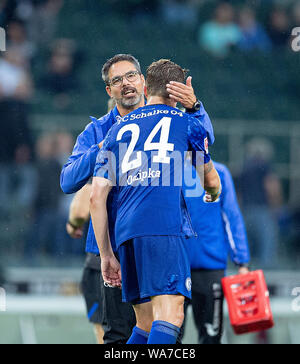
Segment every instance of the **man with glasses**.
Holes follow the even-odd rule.
[[[79,136],[71,156],[61,172],[61,187],[64,192],[70,194],[81,190],[93,175],[97,156],[103,140],[113,124],[129,113],[145,105],[144,89],[145,85],[145,80],[142,74],[140,65],[137,59],[130,55],[119,54],[108,60],[103,67],[102,76],[108,95],[116,101],[117,106],[101,119],[92,118],[92,121]],[[135,317],[131,306],[122,302],[121,290],[114,288],[104,287],[102,281],[103,304],[102,308],[106,322],[104,328],[104,344],[125,343],[130,336],[135,323]],[[214,143],[214,137],[211,122],[202,104],[197,101],[191,82],[191,77],[189,77],[186,84],[179,84],[169,85],[169,93],[195,116],[201,121],[207,131],[210,144]],[[92,224],[90,221],[86,249],[88,253],[99,255],[97,244]],[[112,193],[109,198],[110,230],[114,231],[115,202]],[[79,227],[75,221],[69,221],[71,229]],[[113,241],[113,233],[110,237]]]
[[[91,200],[91,214],[101,257],[101,267],[104,281],[113,286],[122,287],[123,301],[132,303],[136,314],[137,323],[127,344],[176,344],[184,318],[183,306],[185,297],[191,297],[191,281],[190,264],[184,246],[184,238],[194,234],[180,184],[176,177],[177,170],[182,170],[185,152],[193,149],[193,164],[203,176],[204,187],[207,192],[207,201],[215,201],[221,193],[220,179],[210,159],[207,143],[207,131],[199,120],[176,109],[177,102],[170,98],[167,85],[174,81],[184,84],[186,71],[176,64],[168,60],[163,59],[152,64],[147,71],[147,83],[148,104],[131,113],[113,125],[106,137],[96,163]],[[108,222],[107,197],[114,187],[117,199],[117,215],[115,225],[114,247],[112,246],[107,231]],[[116,245],[120,264],[114,255]],[[165,177],[171,178],[167,184]]]

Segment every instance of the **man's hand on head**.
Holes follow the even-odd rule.
[[[194,91],[192,84],[192,78],[191,76],[187,78],[186,84],[181,83],[172,81],[170,84],[167,84],[167,90],[169,94],[171,99],[182,104],[182,106],[186,108],[187,109],[192,109],[197,101],[197,98]]]

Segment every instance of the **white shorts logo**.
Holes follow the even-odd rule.
[[[212,337],[216,337],[219,333],[219,327],[215,327],[211,324],[206,323],[205,325],[208,336]]]
[[[190,292],[192,288],[192,282],[191,278],[187,278],[185,283],[186,289]]]

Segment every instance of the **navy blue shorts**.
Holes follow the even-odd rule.
[[[161,295],[176,295],[180,294],[191,299],[191,276],[190,265],[183,238],[174,236],[148,236],[146,237],[134,238],[121,245],[118,251],[121,265],[122,277],[122,296],[124,302],[130,302],[133,304],[140,304],[150,301],[150,297]]]

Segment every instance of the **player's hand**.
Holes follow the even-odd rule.
[[[169,94],[171,99],[182,104],[182,106],[186,108],[187,109],[192,109],[194,106],[197,100],[192,84],[192,78],[191,76],[187,78],[186,84],[173,81],[170,82],[170,84],[167,84],[167,90]]]
[[[110,286],[115,287],[121,288],[122,286],[121,268],[120,264],[113,254],[112,256],[105,257],[101,257],[101,269],[103,277],[104,283]]]
[[[68,235],[74,239],[81,239],[83,237],[84,231],[84,227],[79,228],[75,228],[75,227],[70,225],[70,223],[67,223],[66,228]]]
[[[217,201],[220,196],[220,194],[214,195],[212,195],[207,192],[205,194],[205,202],[208,203],[212,203],[216,201]]]
[[[239,269],[239,273],[240,275],[244,275],[250,273],[250,272],[249,268],[245,267],[240,267]]]

